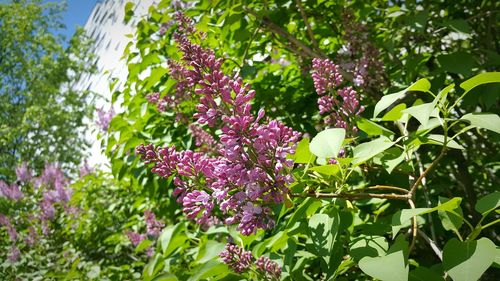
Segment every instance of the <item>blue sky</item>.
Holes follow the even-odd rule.
[[[63,15],[63,22],[66,26],[66,30],[60,30],[61,34],[65,35],[67,40],[72,36],[75,31],[77,26],[84,26],[97,0],[43,0],[44,3],[49,2],[58,2],[56,3],[67,2],[67,8]]]

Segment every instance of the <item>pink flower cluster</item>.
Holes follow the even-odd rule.
[[[351,129],[353,134],[357,132],[357,127],[353,125],[352,118],[364,111],[364,107],[359,105],[360,104],[357,92],[350,86],[342,88],[339,88],[342,82],[342,76],[339,71],[339,67],[331,61],[327,59],[314,58],[312,62],[313,71],[312,74],[314,85],[319,96],[318,103],[320,114],[325,115],[324,122],[328,125],[332,125],[338,128]]]
[[[152,171],[162,177],[174,175],[174,194],[183,205],[183,210],[188,217],[203,225],[210,221],[218,221],[212,217],[221,217],[225,224],[238,224],[238,230],[245,235],[253,234],[259,228],[267,229],[274,225],[271,208],[272,204],[282,203],[288,190],[286,186],[294,180],[289,171],[294,163],[285,156],[293,152],[300,134],[276,120],[268,120],[262,123],[265,114],[262,108],[255,117],[251,111],[251,101],[255,93],[238,77],[231,78],[223,73],[221,69],[222,60],[216,58],[214,52],[191,42],[189,36],[203,38],[203,34],[196,32],[190,19],[177,12],[176,18],[179,25],[178,32],[173,36],[183,54],[182,62],[173,65],[182,65],[182,76],[177,77],[190,87],[195,88],[195,93],[201,98],[194,116],[199,124],[221,128],[221,134],[217,143],[218,155],[210,156],[201,152],[187,151],[177,151],[175,147],[163,148],[156,148],[152,145],[142,145],[137,147],[136,152],[146,164],[154,163]]]
[[[0,180],[0,196],[6,197],[10,200],[18,201],[18,200],[22,199],[24,195],[19,188],[18,184],[13,183],[9,185],[3,181]]]
[[[255,271],[261,275],[262,280],[279,280],[282,270],[280,266],[275,262],[264,256],[259,257],[256,261],[251,251],[246,251],[240,247],[236,245],[232,244],[226,244],[225,248],[219,255],[225,264],[226,263],[231,269],[237,273],[242,273],[249,269],[253,267]]]
[[[16,167],[15,172],[16,172],[17,180],[23,183],[26,183],[30,181],[33,177],[32,173],[29,168],[27,163],[26,162],[22,162],[20,166]]]
[[[192,123],[189,127],[195,142],[195,146],[201,149],[199,150],[208,153],[217,154],[219,148],[217,143],[213,136],[204,130],[204,129],[197,125],[193,124]]]
[[[107,132],[109,128],[109,125],[115,114],[113,107],[110,107],[110,109],[106,111],[104,108],[97,109],[97,117],[96,124],[103,132]]]
[[[157,220],[155,214],[149,210],[144,211],[144,220],[146,224],[146,234],[142,234],[132,231],[128,231],[125,233],[131,242],[134,247],[136,247],[143,241],[149,238],[154,240],[159,237],[160,233],[164,226],[163,222]],[[152,256],[154,249],[152,245],[146,249],[146,253],[148,257]]]
[[[345,32],[343,38],[346,42],[344,46],[339,52],[339,58],[340,64],[344,70],[354,74],[354,85],[370,92],[376,91],[385,85],[384,68],[378,49],[368,37],[369,34],[367,25],[356,21],[355,16],[349,12],[344,12],[342,16],[343,28]]]
[[[87,160],[84,160],[83,164],[82,165],[79,170],[79,176],[82,177],[83,177],[94,172],[94,169],[91,167],[89,165]]]
[[[41,174],[37,177],[33,177],[33,174],[26,163],[22,163],[16,170],[17,180],[27,192],[23,194],[18,185],[14,184],[9,185],[0,180],[0,195],[5,197],[16,204],[22,204],[22,208],[16,207],[16,212],[4,214],[0,214],[0,225],[5,227],[12,243],[11,251],[9,258],[12,262],[16,261],[20,255],[20,251],[18,242],[24,240],[25,244],[29,246],[35,245],[38,239],[38,229],[39,227],[44,235],[49,235],[49,222],[55,218],[56,212],[56,205],[62,204],[64,208],[69,210],[67,203],[70,199],[73,191],[67,187],[68,181],[58,166],[54,164],[46,163],[45,167]],[[28,231],[21,231],[26,228]]]
[[[170,110],[176,112],[176,122],[182,122],[187,123],[187,118],[180,111],[180,105],[185,101],[193,98],[194,91],[192,87],[196,85],[191,81],[187,81],[186,79],[189,75],[188,69],[181,64],[175,61],[169,61],[168,64],[170,77],[176,81],[174,93],[169,93],[162,97],[160,93],[158,92],[148,94],[146,97],[149,103],[156,105],[158,111],[163,112]]]

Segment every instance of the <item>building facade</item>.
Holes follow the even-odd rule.
[[[80,79],[76,86],[78,89],[91,91],[97,93],[96,108],[107,111],[112,107],[111,102],[111,92],[109,86],[110,79],[115,78],[117,79],[116,89],[120,89],[126,80],[128,72],[126,62],[122,59],[124,50],[128,43],[132,40],[129,34],[134,34],[134,28],[137,22],[142,16],[146,15],[149,7],[155,4],[153,0],[105,0],[97,2],[90,15],[84,27],[85,32],[91,37],[94,42],[92,50],[96,58],[97,73],[90,75],[86,75]],[[85,133],[85,137],[92,145],[89,152],[90,156],[88,160],[90,165],[103,165],[107,164],[107,159],[101,152],[100,144],[97,140],[98,129],[95,125],[96,120],[88,120],[90,127],[96,128]],[[134,5],[134,17],[127,23],[124,22],[125,14],[125,5],[131,1]],[[98,118],[97,113],[94,118]]]

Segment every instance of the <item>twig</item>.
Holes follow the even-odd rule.
[[[248,52],[257,34],[260,29],[260,25],[253,33],[251,38],[249,42],[244,51],[244,52],[241,64],[243,66],[245,65],[245,61],[248,54]]]
[[[271,31],[283,37],[296,46],[303,50],[306,55],[311,58],[317,57],[326,58],[326,56],[323,52],[318,53],[314,51],[310,48],[304,43],[296,38],[287,31],[283,29],[271,21],[268,17],[264,16],[264,17],[259,16],[256,12],[249,8],[245,8],[245,12],[246,11],[254,16],[259,20]]]
[[[430,201],[426,182],[426,178],[425,177],[422,179],[422,183],[424,194],[425,199],[427,207],[430,208],[431,206],[431,201]],[[433,240],[433,241],[437,241],[434,224],[432,216],[432,213],[428,213],[427,216],[429,220],[430,224],[431,232],[431,236]],[[424,171],[423,165],[420,158],[419,154],[415,151],[414,154],[419,168],[419,172],[421,175]]]
[[[314,36],[314,34],[308,21],[308,18],[305,12],[301,3],[301,0],[296,0],[297,5],[302,17],[306,27],[307,32],[311,40],[311,42],[315,50],[320,51],[319,46]]]
[[[253,15],[256,19],[260,20],[265,27],[270,31],[277,34],[298,48],[294,50],[294,52],[305,58],[319,58],[326,59],[329,57],[318,48],[318,52],[317,52],[308,47],[305,43],[299,40],[292,35],[287,31],[280,27],[274,23],[267,17],[262,17],[253,10],[248,8],[244,8],[246,12]],[[348,80],[353,80],[353,75],[341,69],[339,71],[344,78]]]
[[[428,237],[423,231],[419,230],[417,230],[418,234],[429,244],[431,248],[441,261],[443,260],[442,256],[442,252],[435,242]]]
[[[417,216],[414,216],[412,219],[412,238],[411,243],[409,248],[409,252],[411,252],[414,247],[416,240],[418,228],[418,225]],[[410,204],[411,209],[415,209],[415,205],[412,199],[410,197],[408,200],[409,206]]]
[[[418,187],[427,174],[431,171],[444,156],[446,153],[446,147],[444,146],[439,155],[431,164],[417,179],[414,183],[410,190],[410,194],[413,196],[415,193]]]
[[[404,200],[408,200],[409,196],[408,195],[392,194],[383,194],[363,193],[359,193],[355,194],[351,193],[306,193],[304,194],[291,194],[290,193],[291,197],[300,198],[305,198],[309,197],[314,198],[334,198],[357,199],[361,199],[378,198],[383,199]]]
[[[386,190],[392,190],[396,191],[406,194],[410,193],[409,192],[409,190],[402,188],[392,186],[380,185],[376,185],[369,187],[361,189],[364,190],[381,190],[379,189]]]

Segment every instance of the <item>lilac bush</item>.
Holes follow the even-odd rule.
[[[20,186],[14,183],[10,185],[0,180],[0,197],[5,197],[10,207],[5,214],[0,214],[0,229],[5,228],[9,236],[11,242],[10,251],[8,258],[11,262],[17,261],[24,250],[28,250],[38,243],[40,235],[46,236],[51,234],[51,223],[56,217],[59,210],[63,211],[70,210],[68,203],[72,195],[72,190],[68,187],[69,181],[65,176],[57,164],[46,163],[44,170],[38,177],[34,177],[26,162],[22,164],[16,168],[17,182],[20,182]]]
[[[134,247],[136,247],[142,242],[147,239],[155,241],[159,237],[160,233],[164,226],[164,222],[157,220],[155,214],[150,210],[144,210],[144,221],[146,225],[146,233],[144,234],[132,231],[126,231],[125,233],[128,238]],[[146,248],[146,256],[151,257],[154,251],[153,244]]]
[[[176,19],[179,26],[174,38],[179,49],[183,53],[182,62],[170,62],[169,65],[174,67],[177,84],[177,92],[199,95],[199,103],[194,117],[200,125],[221,128],[222,133],[218,136],[216,153],[212,156],[205,153],[190,150],[178,151],[174,146],[165,148],[143,145],[136,148],[136,152],[146,164],[154,164],[152,171],[162,177],[174,176],[174,194],[183,206],[183,210],[187,217],[203,225],[220,217],[225,224],[238,224],[237,228],[244,236],[254,233],[260,228],[265,230],[274,226],[271,206],[283,202],[288,191],[287,185],[294,181],[290,171],[294,162],[286,159],[286,155],[293,152],[300,134],[277,120],[264,119],[265,113],[261,108],[256,116],[251,111],[251,101],[255,94],[248,84],[244,84],[240,77],[231,77],[224,74],[221,68],[222,60],[216,58],[213,51],[202,47],[192,41],[204,37],[203,33],[196,31],[190,19],[180,13],[176,13]],[[205,134],[204,139],[208,141]]]
[[[323,120],[326,126],[331,126],[339,128],[343,128],[354,134],[357,132],[357,127],[354,125],[353,118],[359,115],[364,111],[364,107],[360,105],[359,96],[352,86],[341,87],[344,80],[340,72],[340,67],[328,59],[322,59],[316,58],[312,60],[312,77],[316,91],[319,96],[318,103],[319,113],[324,116]]]

